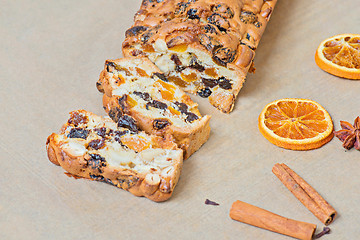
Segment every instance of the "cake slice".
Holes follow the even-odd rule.
[[[232,111],[235,99],[243,85],[247,72],[255,70],[252,66],[257,46],[273,11],[276,0],[178,0],[161,1],[144,0],[134,19],[135,23],[125,34],[126,39],[123,43],[123,56],[146,56],[162,70],[167,78],[181,87],[186,91],[209,99],[211,104],[226,113]]]
[[[137,196],[144,196],[156,202],[164,201],[170,198],[179,178],[183,160],[183,151],[177,148],[176,144],[169,140],[156,136],[147,134],[137,130],[136,126],[129,124],[129,128],[119,127],[109,118],[104,118],[83,110],[70,112],[70,117],[67,122],[62,128],[60,134],[51,134],[47,140],[47,149],[49,160],[53,163],[60,166],[65,169],[68,173],[81,177],[95,180],[105,182],[128,191]],[[133,122],[131,117],[127,116],[128,122]]]
[[[130,116],[135,119],[138,126],[147,133],[173,139],[173,140],[180,148],[184,150],[184,159],[186,159],[206,142],[210,133],[209,121],[211,116],[206,116],[202,117],[197,107],[198,105],[176,85],[168,80],[160,70],[147,58],[132,57],[114,60],[107,60],[103,71],[97,84],[99,91],[104,93],[103,98],[104,109],[115,122],[120,126],[127,125],[126,120],[123,116]]]

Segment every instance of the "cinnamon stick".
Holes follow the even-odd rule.
[[[303,179],[292,170],[286,165],[277,163],[273,167],[272,171],[280,180],[293,194],[302,204],[306,207],[322,222],[326,225],[328,225],[333,221],[337,214],[334,208],[313,188]]]
[[[310,223],[302,222],[286,218],[276,214],[263,209],[244,202],[238,200],[234,202],[231,208],[230,213],[230,217],[235,220],[258,227],[289,236],[300,239],[305,240],[311,240],[314,233],[316,229],[316,225]]]

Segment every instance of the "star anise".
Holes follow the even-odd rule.
[[[352,125],[348,122],[344,121],[340,121],[340,124],[342,128],[343,129],[335,132],[334,131],[335,136],[340,139],[343,143],[343,147],[349,150],[353,147],[358,150],[360,150],[360,117],[358,116],[355,120],[353,125]]]

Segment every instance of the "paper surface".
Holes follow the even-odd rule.
[[[0,166],[2,170],[0,181],[0,239],[285,239],[290,238],[231,220],[228,214],[232,203],[238,199],[289,218],[316,224],[321,231],[324,225],[294,197],[270,171],[276,162],[284,162],[316,189],[338,212],[338,218],[329,226],[333,231],[323,239],[356,239],[360,234],[358,224],[360,220],[360,152],[355,150],[346,151],[336,138],[318,150],[301,152],[282,149],[271,144],[259,132],[257,124],[258,115],[266,104],[276,99],[290,97],[314,99],[328,110],[334,121],[335,131],[340,129],[339,120],[352,121],[360,114],[360,81],[351,81],[335,77],[320,70],[314,62],[315,50],[323,39],[340,33],[360,33],[357,1],[324,0],[310,1],[279,0],[256,53],[255,61],[256,73],[248,75],[245,85],[239,95],[233,112],[228,116],[211,107],[207,100],[193,97],[198,102],[202,113],[212,115],[211,125],[212,129],[210,140],[184,164],[182,175],[171,199],[163,203],[155,203],[145,198],[138,198],[125,191],[103,183],[66,177],[62,168],[54,165],[47,159],[45,144],[47,136],[58,131],[72,110],[83,109],[105,116],[101,103],[101,96],[95,85],[105,60],[121,57],[121,44],[124,39],[124,33],[132,24],[133,16],[140,6],[140,0],[100,1],[91,0],[35,1],[1,1],[0,26],[0,99],[1,103]],[[220,204],[216,206],[204,205],[207,198]]]

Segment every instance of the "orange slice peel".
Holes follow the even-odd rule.
[[[318,66],[323,70],[327,72],[336,76],[354,80],[360,80],[360,34],[341,34],[328,38],[321,42],[319,46],[316,51],[315,57],[315,61]]]
[[[319,104],[311,100],[305,99],[287,98],[274,101],[265,106],[259,117],[259,129],[265,138],[275,145],[286,149],[297,150],[309,150],[318,148],[330,141],[333,137],[333,125],[332,120],[328,112]]]

